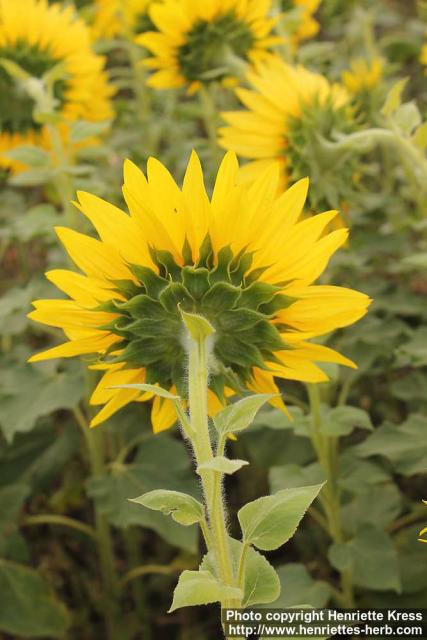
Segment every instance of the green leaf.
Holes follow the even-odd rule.
[[[305,466],[301,466],[293,463],[280,466],[275,466],[270,469],[269,474],[270,488],[273,493],[286,488],[290,488],[301,487],[318,484],[325,482],[326,478],[325,473],[317,462]]]
[[[71,409],[77,405],[84,392],[84,387],[79,366],[70,365],[69,371],[53,372],[48,375],[42,372],[45,368],[29,365],[11,370],[3,377],[4,385],[0,392],[0,426],[6,439],[10,442],[16,433],[28,431],[33,428],[38,418],[49,414],[59,409]]]
[[[88,138],[100,135],[104,132],[109,128],[111,123],[109,120],[98,122],[91,122],[80,120],[73,123],[71,127],[70,137],[70,141],[73,143],[80,142]]]
[[[274,602],[274,608],[288,608],[297,606],[302,602],[316,609],[322,609],[326,607],[331,595],[331,587],[327,582],[313,579],[304,564],[290,563],[285,565],[278,567],[277,572],[282,586],[280,598]]]
[[[346,531],[354,533],[366,526],[374,524],[378,529],[385,528],[391,524],[400,513],[402,509],[402,497],[400,491],[395,485],[391,484],[372,486],[366,489],[364,493],[360,493],[350,502],[341,509],[343,525]]]
[[[423,151],[427,148],[427,122],[423,122],[416,130],[412,138],[413,143],[420,149]],[[427,262],[427,255],[424,261]]]
[[[216,428],[220,436],[226,435],[227,433],[236,432],[246,429],[250,425],[259,409],[267,402],[277,395],[273,394],[254,394],[227,406],[227,407],[215,415],[213,420]]]
[[[197,527],[193,526],[183,527],[172,519],[165,517],[162,513],[142,508],[129,500],[139,493],[141,495],[154,490],[163,489],[185,493],[193,496],[196,500],[200,499],[199,485],[190,469],[190,464],[184,444],[165,434],[152,435],[147,433],[132,464],[112,465],[111,473],[91,479],[87,482],[87,489],[90,496],[96,503],[101,512],[105,514],[111,525],[123,529],[135,525],[153,530],[171,545],[195,553],[197,549],[198,537]]]
[[[384,531],[368,526],[347,543],[335,543],[329,548],[328,557],[333,567],[340,571],[351,570],[354,584],[363,588],[382,591],[393,590],[400,593],[401,586],[399,574],[398,555],[390,537]]]
[[[142,392],[148,392],[161,397],[164,398],[175,401],[176,400],[180,400],[180,396],[175,395],[163,388],[155,385],[147,384],[142,384],[136,383],[134,384],[125,384],[108,387],[113,389],[116,388],[139,389]]]
[[[247,504],[239,510],[238,516],[244,537],[244,541],[264,550],[272,550],[276,549],[288,541],[294,534],[302,518],[310,505],[317,496],[323,485],[318,485],[282,490],[273,495],[260,498]]]
[[[363,429],[374,430],[368,413],[360,408],[349,406],[342,406],[331,409],[327,414],[322,422],[322,426],[321,431],[326,435],[338,437],[348,435],[352,432],[355,427],[365,428]]]
[[[247,552],[244,579],[244,594],[242,602],[242,607],[249,607],[258,604],[268,604],[276,601],[280,594],[281,587],[279,578],[275,570],[265,557],[253,548],[249,548]]]
[[[7,73],[10,77],[16,80],[20,80],[24,81],[30,79],[31,75],[18,64],[11,60],[2,57],[0,60],[0,65]]]
[[[340,487],[354,494],[365,493],[376,485],[386,482],[390,479],[390,474],[385,471],[379,464],[372,461],[364,460],[354,454],[352,450],[348,449],[340,455],[339,464],[339,472],[338,483]]]
[[[229,459],[224,456],[216,456],[211,460],[207,462],[203,463],[198,466],[198,472],[205,470],[211,470],[218,473],[225,474],[232,474],[236,472],[244,466],[249,464],[249,462],[244,460],[236,459]]]
[[[388,93],[384,104],[380,112],[387,117],[391,117],[401,104],[401,99],[403,91],[408,81],[408,78],[403,78],[393,85],[391,89]]]
[[[172,604],[168,612],[172,612],[179,608],[187,606],[202,605],[233,599],[241,600],[242,592],[240,589],[220,584],[209,571],[192,571],[186,570],[180,575],[178,583],[175,589]]]
[[[410,136],[420,124],[422,120],[418,108],[414,102],[408,102],[397,108],[393,115],[393,118],[396,124],[405,135]]]
[[[21,172],[9,178],[9,184],[16,187],[26,187],[41,186],[46,184],[51,181],[55,174],[54,171],[55,170],[43,168],[39,168]]]
[[[280,595],[280,582],[275,570],[265,557],[251,547],[247,547],[243,589],[242,607],[248,607],[257,604],[266,604],[274,601]],[[234,572],[237,576],[243,546],[242,542],[229,537],[229,544]],[[204,556],[199,569],[209,571],[214,577],[216,573],[216,565],[214,555],[210,552]]]
[[[426,436],[427,422],[426,417],[420,414],[412,414],[402,425],[394,425],[387,423],[378,428],[361,444],[356,449],[357,454],[363,457],[368,457],[374,455],[380,455],[389,459],[397,472],[407,476],[419,473],[424,473],[427,469],[427,440]]]
[[[47,583],[37,572],[24,566],[0,559],[0,591],[1,595],[0,618],[0,630],[16,637],[33,637],[56,638],[63,637],[70,623],[68,612],[60,601],[59,602],[51,592]]]
[[[180,524],[187,526],[204,520],[204,509],[202,504],[189,495],[181,492],[166,490],[155,490],[133,499],[129,501],[139,504],[155,511],[160,511],[166,515],[171,515],[173,519]]]
[[[5,555],[5,551],[8,543],[8,538],[16,532],[17,520],[23,504],[29,493],[29,487],[25,484],[11,484],[0,489],[0,555]]]
[[[5,155],[10,159],[35,167],[45,167],[49,165],[50,161],[50,156],[46,151],[38,147],[30,145],[23,145],[9,151]]]
[[[215,332],[215,330],[209,321],[205,318],[197,314],[189,313],[180,308],[180,313],[184,323],[185,324],[190,335],[195,341],[201,340],[205,340],[208,336]]]

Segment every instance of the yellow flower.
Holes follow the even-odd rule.
[[[318,10],[320,4],[320,0],[282,0],[281,7],[284,13],[285,19],[288,13],[296,16],[294,20],[291,24],[291,42],[294,48],[302,41],[313,37],[319,32],[320,25],[312,15]]]
[[[350,70],[345,70],[342,74],[342,80],[349,93],[356,95],[364,92],[376,86],[381,79],[383,70],[383,63],[380,57],[376,57],[371,60],[361,59],[356,59],[350,62]]]
[[[148,7],[154,2],[160,0],[95,0],[94,8],[95,10],[95,17],[93,25],[93,31],[96,38],[112,38],[119,35],[126,35],[126,33],[131,33],[135,34],[147,31],[153,26],[148,15]]]
[[[200,2],[193,0],[166,0],[161,4],[154,4],[149,11],[150,17],[158,31],[147,32],[138,37],[136,41],[154,55],[143,63],[149,68],[155,70],[147,82],[150,86],[158,88],[172,88],[186,86],[190,92],[194,92],[204,83],[215,81],[223,81],[235,75],[236,66],[261,60],[268,56],[268,48],[281,39],[270,35],[276,19],[268,17],[270,6],[270,0],[207,0]]]
[[[113,92],[109,85],[104,70],[104,58],[94,54],[91,48],[89,31],[84,22],[74,18],[73,7],[63,8],[58,4],[49,6],[46,0],[0,0],[0,59],[3,63],[0,68],[0,149],[3,153],[23,144],[39,144],[46,147],[48,137],[46,130],[33,119],[34,101],[7,69],[8,64],[17,65],[33,77],[39,79],[60,63],[64,65],[64,78],[55,82],[54,93],[64,122],[79,119],[94,121],[106,120],[112,117],[112,107],[109,99]],[[18,170],[22,167],[0,155],[0,167]]]
[[[366,313],[369,297],[351,289],[313,284],[323,271],[333,253],[347,240],[347,228],[324,234],[337,212],[329,211],[298,222],[308,190],[308,179],[303,179],[278,196],[279,168],[275,163],[250,183],[241,182],[236,156],[229,152],[221,164],[211,199],[206,194],[200,161],[193,151],[180,189],[162,163],[150,157],[146,177],[130,160],[125,163],[123,193],[131,215],[91,194],[80,192],[77,206],[91,222],[99,235],[99,240],[64,227],[57,228],[58,236],[81,273],[58,269],[48,272],[46,277],[68,295],[70,299],[38,300],[29,318],[63,330],[69,341],[32,357],[30,361],[97,353],[95,368],[105,371],[90,401],[104,406],[92,422],[95,427],[129,402],[149,400],[150,396],[133,389],[114,389],[118,385],[133,383],[158,384],[185,397],[186,350],[185,337],[178,307],[207,317],[216,330],[210,369],[211,414],[220,408],[226,396],[246,388],[256,391],[278,393],[274,377],[320,383],[328,377],[314,362],[334,362],[353,367],[353,362],[326,346],[310,343],[309,339],[353,323]],[[154,398],[152,420],[155,432],[167,428],[176,421],[172,401]],[[277,398],[275,405],[285,408]]]
[[[298,157],[298,143],[301,139],[301,129],[308,119],[307,128],[316,129],[315,133],[324,134],[321,127],[324,120],[328,128],[336,115],[348,99],[345,89],[336,84],[330,84],[326,78],[301,66],[292,66],[275,57],[257,67],[257,71],[248,73],[247,77],[254,89],[236,88],[236,94],[247,110],[241,111],[226,112],[221,115],[230,126],[219,128],[219,143],[223,148],[235,151],[239,155],[252,161],[243,168],[245,177],[254,176],[274,160],[278,160],[282,167],[282,179],[286,182],[290,166],[295,170],[300,161]],[[300,175],[307,175],[309,169],[304,166]]]

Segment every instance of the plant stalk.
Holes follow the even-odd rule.
[[[191,429],[193,433],[192,440],[197,466],[213,459],[213,451],[209,431],[207,405],[208,375],[206,339],[194,340],[190,337],[189,368],[189,398]],[[222,496],[221,475],[209,470],[200,470],[205,500],[209,517],[209,539],[211,543],[211,551],[215,559],[220,580],[227,586],[236,586],[226,524],[225,509]],[[230,601],[221,604],[226,607],[240,607],[240,602]]]
[[[326,474],[327,482],[323,490],[320,500],[325,513],[328,532],[334,543],[343,543],[345,539],[342,526],[340,511],[341,507],[340,500],[340,491],[337,481],[337,472],[336,463],[338,455],[338,443],[337,438],[325,436],[322,432],[322,420],[319,387],[315,384],[308,384],[307,388],[312,417],[311,439],[320,465]],[[340,572],[341,580],[341,591],[340,606],[347,608],[355,608],[355,603],[351,570],[344,570]]]

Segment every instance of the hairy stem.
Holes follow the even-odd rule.
[[[213,453],[209,431],[207,407],[208,372],[207,362],[206,343],[205,339],[194,340],[190,337],[189,370],[189,398],[191,427],[193,435],[192,439],[197,465],[213,460]],[[221,475],[209,470],[200,470],[205,500],[209,517],[209,539],[211,543],[211,551],[215,559],[220,580],[225,584],[231,586],[235,586],[235,581],[226,526],[225,509],[222,496]],[[237,606],[241,603],[227,602],[223,606]]]

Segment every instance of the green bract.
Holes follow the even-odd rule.
[[[236,17],[235,12],[230,12],[210,22],[202,20],[198,21],[187,35],[187,42],[179,48],[177,57],[183,74],[188,81],[196,81],[219,80],[230,74],[230,63],[228,59],[230,54],[245,59],[254,42],[254,37],[247,25]]]
[[[269,322],[274,312],[291,304],[293,299],[279,293],[280,287],[257,281],[259,273],[251,270],[252,254],[243,251],[234,256],[229,246],[221,249],[214,263],[210,239],[207,235],[201,248],[199,261],[194,266],[187,246],[183,248],[184,266],[179,266],[169,252],[151,249],[152,257],[159,269],[159,274],[147,267],[130,266],[140,284],[122,281],[116,283],[117,289],[128,298],[126,302],[109,302],[99,308],[122,314],[105,328],[122,337],[122,342],[113,348],[122,350],[119,356],[108,356],[110,360],[125,362],[128,366],[145,367],[147,384],[157,383],[166,388],[175,385],[180,396],[185,397],[186,339],[181,313],[198,314],[210,322],[215,331],[212,337],[213,345],[210,360],[210,387],[222,400],[225,384],[239,392],[241,385],[250,380],[252,367],[266,368],[265,360],[275,362],[274,351],[287,348],[279,333],[280,325],[274,326]]]

